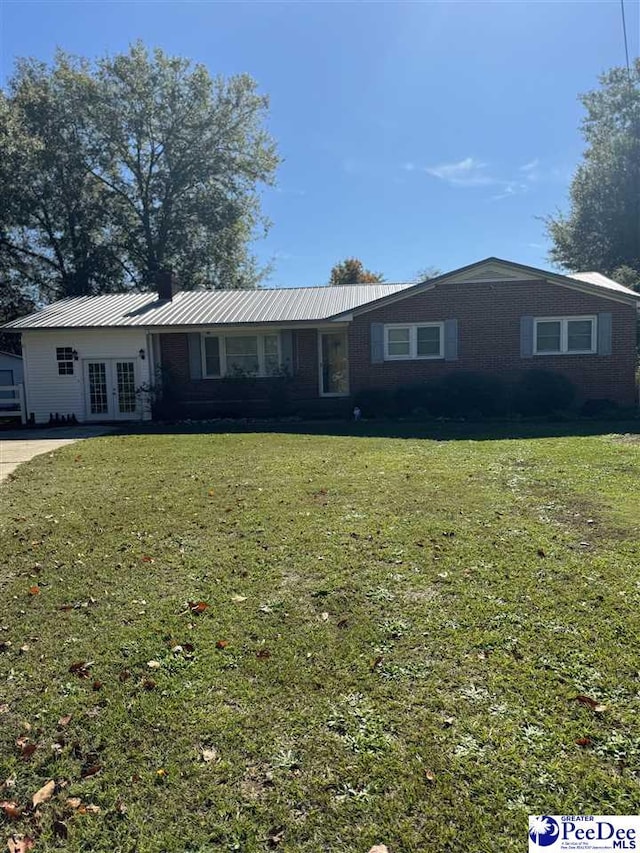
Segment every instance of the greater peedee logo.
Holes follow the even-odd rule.
[[[550,853],[560,853],[560,851],[580,851],[580,853],[591,853],[591,851],[637,851],[640,837],[640,816],[636,816],[548,815],[535,815],[529,817],[529,853],[538,853],[543,848],[549,848]]]

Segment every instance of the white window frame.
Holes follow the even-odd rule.
[[[393,323],[384,325],[384,361],[390,361],[425,360],[436,360],[444,358],[444,321],[435,321],[437,322],[414,323]],[[439,328],[439,353],[436,355],[418,355],[417,350],[417,330],[420,328],[435,328]],[[389,353],[389,331],[395,329],[409,329],[409,355],[394,355]]]
[[[565,316],[539,317],[534,317],[533,354],[537,356],[572,355],[597,354],[597,319],[596,315],[567,315]],[[568,350],[568,323],[573,321],[591,321],[591,348],[584,350]],[[538,351],[537,346],[537,327],[540,322],[560,322],[560,349],[553,351]]]
[[[282,363],[282,350],[280,333],[276,331],[267,332],[228,331],[217,333],[201,333],[201,352],[202,378],[210,380],[224,378],[228,376],[235,377],[234,373],[227,372],[226,338],[249,337],[258,339],[258,351],[259,373],[246,375],[251,378],[270,378],[275,374],[266,372],[265,337],[276,337],[277,341],[278,361],[280,367]],[[205,342],[206,338],[218,338],[219,344],[220,375],[211,375],[206,372],[206,353]]]

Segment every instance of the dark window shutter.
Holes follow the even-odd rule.
[[[372,363],[379,363],[384,361],[384,325],[381,323],[371,323],[371,359]]]
[[[187,335],[188,342],[189,364],[189,372],[191,380],[197,380],[202,379],[202,360],[201,337],[200,333],[191,333]]]
[[[522,316],[520,324],[520,350],[521,358],[529,358],[533,357],[534,347],[534,318],[531,316]]]
[[[598,314],[597,342],[597,351],[599,355],[612,355],[612,312],[602,312]]]
[[[458,323],[457,319],[450,319],[445,321],[444,326],[444,357],[446,361],[453,361],[458,359]]]
[[[293,348],[293,330],[285,330],[280,333],[281,358],[283,370],[290,375],[293,375],[294,371]]]

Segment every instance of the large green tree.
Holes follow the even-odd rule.
[[[600,77],[600,88],[581,96],[586,113],[581,127],[587,144],[583,161],[579,166],[571,183],[569,213],[549,217],[546,221],[548,233],[552,240],[551,259],[569,271],[596,270],[609,275],[625,284],[640,287],[640,58],[629,71],[625,68],[614,68]]]
[[[345,260],[334,265],[331,271],[329,283],[332,286],[363,283],[378,283],[384,281],[383,275],[366,270],[362,261],[354,257],[345,259]]]
[[[147,49],[138,42],[127,53],[91,62],[59,52],[51,67],[34,60],[20,60],[6,91],[0,94],[0,180],[4,194],[0,214],[0,276],[7,294],[9,282],[24,282],[25,288],[34,287],[41,300],[120,289],[152,287],[155,271],[169,266],[176,271],[182,287],[253,287],[262,275],[250,251],[250,241],[269,225],[260,210],[259,186],[272,182],[278,161],[274,143],[263,127],[269,104],[249,75],[214,79],[202,65]]]

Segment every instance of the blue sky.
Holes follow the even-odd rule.
[[[77,2],[0,0],[0,72],[4,83],[16,56],[31,55],[49,61],[56,46],[91,57],[124,50],[136,39],[203,63],[215,74],[251,73],[271,99],[269,124],[283,158],[276,188],[264,192],[264,209],[274,224],[267,238],[254,245],[260,260],[275,262],[270,284],[290,286],[324,283],[334,262],[353,254],[391,281],[410,279],[428,265],[448,270],[492,254],[534,265],[549,266],[542,216],[566,206],[568,183],[583,149],[579,128],[582,112],[576,95],[594,87],[601,72],[624,61],[619,2],[478,2],[296,2]],[[640,1],[626,0],[630,54],[638,55],[640,36]]]

